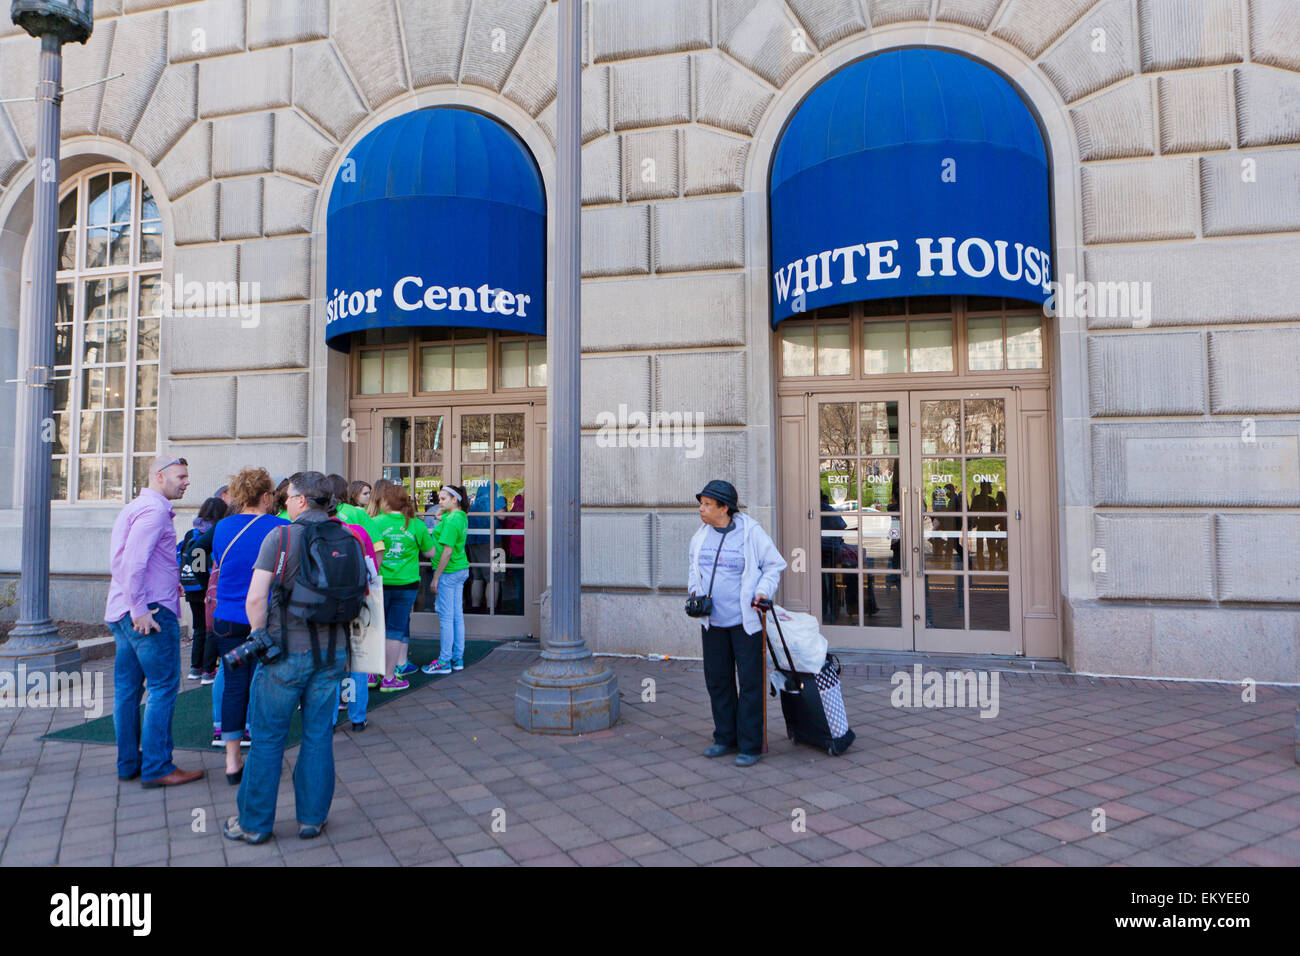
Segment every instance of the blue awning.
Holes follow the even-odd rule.
[[[1045,301],[1051,276],[1048,172],[1044,143],[1035,119],[1016,91],[995,71],[955,52],[910,47],[886,52],[849,64],[818,85],[795,111],[780,139],[772,164],[770,184],[773,325],[799,312],[846,302],[900,296],[967,294]]]
[[[327,343],[347,352],[352,331],[390,327],[462,326],[545,334],[546,201],[540,173],[528,149],[512,132],[488,116],[462,108],[441,107],[410,112],[387,122],[361,139],[337,172],[327,212]]]

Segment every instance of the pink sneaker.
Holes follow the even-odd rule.
[[[400,678],[395,678],[392,680],[385,678],[380,681],[379,692],[392,692],[406,689],[410,686],[409,682]]]

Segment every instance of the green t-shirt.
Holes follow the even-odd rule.
[[[458,509],[444,514],[432,537],[438,547],[433,559],[434,570],[441,559],[442,546],[451,546],[451,555],[445,568],[444,572],[455,572],[469,567],[465,552],[467,517],[465,512]]]
[[[291,520],[287,509],[282,509],[276,516],[283,519],[287,521]]]
[[[419,554],[433,549],[434,541],[426,525],[418,517],[408,522],[402,513],[387,512],[374,516],[371,520],[377,532],[376,541],[383,540],[384,546],[381,574],[385,585],[401,585],[419,582]]]
[[[363,528],[370,537],[373,545],[377,551],[385,547],[375,524],[375,518],[371,516],[363,509],[351,504],[341,503],[337,505],[337,515],[344,523],[357,525]]]

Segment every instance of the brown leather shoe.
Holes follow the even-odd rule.
[[[203,777],[205,770],[185,771],[178,768],[166,776],[152,780],[142,780],[142,787],[148,789],[162,787],[176,786],[192,782]]]

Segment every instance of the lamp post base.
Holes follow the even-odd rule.
[[[20,665],[28,676],[41,671],[47,674],[68,673],[79,670],[81,665],[81,655],[77,644],[61,637],[56,627],[50,621],[43,624],[16,627],[6,642],[0,646],[0,673],[18,674]]]
[[[515,700],[515,721],[521,728],[533,733],[571,735],[597,732],[611,727],[619,717],[619,691],[616,677],[610,669],[588,656],[576,659],[542,659],[527,669],[517,681]]]

